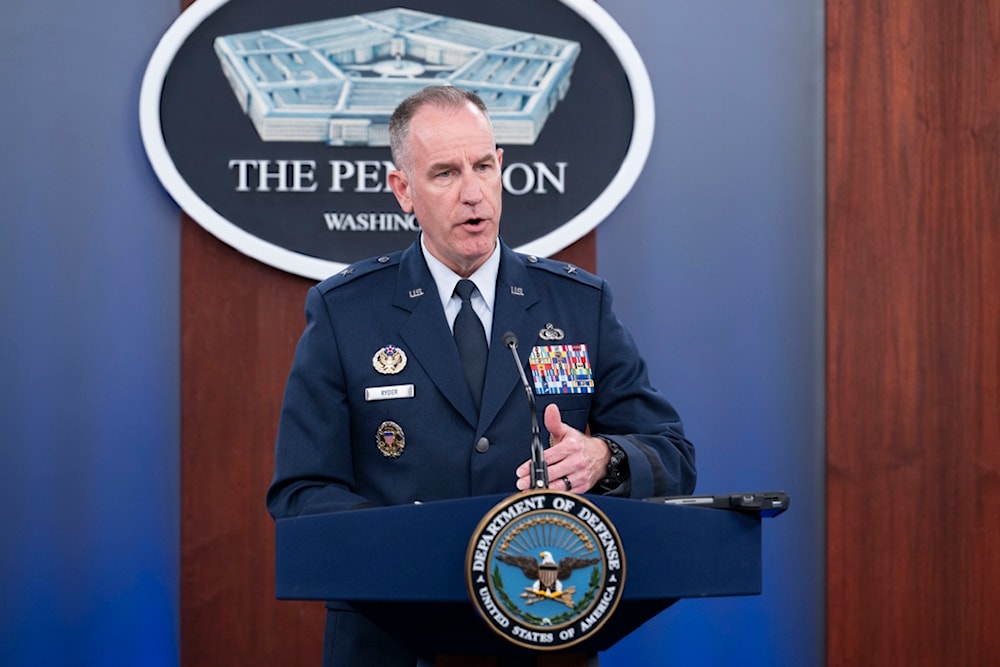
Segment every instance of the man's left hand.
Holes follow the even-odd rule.
[[[607,445],[602,439],[589,436],[562,422],[559,407],[555,404],[551,404],[546,407],[544,414],[544,424],[550,435],[550,446],[544,450],[544,458],[548,467],[549,488],[580,493],[586,492],[605,476],[611,454]],[[517,468],[516,473],[518,478],[516,485],[519,490],[526,490],[530,488],[531,463],[530,459]]]

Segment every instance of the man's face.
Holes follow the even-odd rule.
[[[427,250],[463,278],[472,274],[493,252],[497,240],[501,210],[501,178],[502,150],[497,148],[488,121],[474,105],[469,103],[459,108],[443,109],[430,105],[420,108],[411,119],[408,140],[408,165],[401,165],[406,169],[389,173],[389,182],[402,210],[414,213],[422,229]]]

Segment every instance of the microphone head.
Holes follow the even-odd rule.
[[[507,331],[509,332],[504,333],[502,338],[503,344],[509,348],[516,348],[518,343],[517,336],[513,332]]]

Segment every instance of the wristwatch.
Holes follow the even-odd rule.
[[[597,436],[606,443],[610,451],[611,456],[607,465],[605,477],[598,481],[595,487],[598,491],[605,492],[611,491],[617,488],[629,478],[630,472],[627,455],[621,446],[612,440],[601,436]]]

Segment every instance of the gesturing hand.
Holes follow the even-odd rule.
[[[607,444],[599,438],[589,436],[563,422],[557,405],[551,404],[546,407],[544,414],[544,424],[550,435],[550,446],[544,450],[544,457],[547,464],[550,489],[558,490],[570,490],[580,493],[586,492],[605,476],[610,454]],[[527,461],[517,468],[517,489],[524,490],[530,488],[531,462]]]

